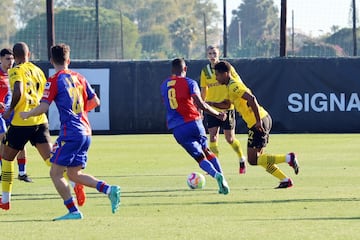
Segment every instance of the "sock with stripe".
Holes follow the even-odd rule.
[[[27,159],[25,158],[19,158],[18,160],[17,158],[18,168],[19,175],[24,176],[22,175],[26,174],[26,167]]]
[[[96,186],[96,189],[100,192],[105,194],[109,194],[110,192],[110,185],[106,184],[107,183],[103,181],[99,181]]]
[[[214,166],[211,162],[205,159],[199,162],[199,164],[200,168],[206,172],[213,177],[215,177],[215,174],[218,172]]]
[[[14,161],[10,161],[3,159],[2,160],[2,203],[6,203],[10,201],[11,200],[11,196],[12,188],[14,180]]]
[[[267,164],[266,166],[262,165],[261,166],[265,168],[268,173],[269,173],[280,180],[281,181],[287,178],[287,177],[281,169],[279,169],[279,167],[275,164]]]
[[[208,155],[207,158],[216,170],[217,171],[221,173],[222,173],[222,170],[219,160],[214,153],[212,153]]]
[[[64,201],[64,204],[71,213],[77,212],[79,211],[76,205],[75,204],[73,197],[72,197],[69,199]]]

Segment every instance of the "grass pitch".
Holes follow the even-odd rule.
[[[270,153],[286,153],[292,151],[297,152],[300,163],[300,173],[296,176],[287,164],[279,164],[280,168],[294,180],[294,187],[289,189],[273,189],[278,185],[278,181],[259,166],[249,166],[246,175],[239,175],[236,155],[221,135],[220,144],[220,160],[231,189],[230,195],[218,195],[216,181],[206,174],[206,187],[201,190],[190,190],[186,183],[186,176],[193,171],[201,171],[197,165],[175,141],[171,135],[138,135],[94,136],[89,155],[88,167],[84,170],[111,184],[119,184],[122,189],[121,207],[116,214],[112,214],[109,201],[106,196],[93,189],[87,188],[87,202],[81,209],[85,219],[78,221],[52,222],[52,218],[65,214],[67,210],[54,188],[48,174],[49,170],[32,147],[28,146],[29,158],[28,171],[35,183],[26,183],[14,180],[11,211],[0,211],[0,239],[34,239],[38,240],[61,239],[214,239],[267,239],[312,239],[317,240],[360,239],[360,168],[359,159],[360,134],[272,134],[266,151]],[[238,135],[246,153],[246,135]]]

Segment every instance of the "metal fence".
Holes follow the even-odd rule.
[[[258,0],[229,1],[223,0],[210,0],[211,17],[209,11],[201,11],[195,3],[193,12],[181,12],[167,18],[159,10],[166,12],[166,8],[175,1],[139,1],[114,0],[113,2],[123,2],[123,8],[108,8],[104,5],[102,0],[94,1],[93,5],[79,7],[79,3],[72,5],[70,0],[66,6],[58,7],[60,0],[55,0],[54,17],[54,24],[55,42],[66,42],[72,47],[72,59],[91,60],[99,59],[114,60],[144,60],[169,59],[180,55],[189,59],[205,59],[205,49],[207,44],[219,44],[228,58],[268,58],[280,56],[281,46],[285,42],[285,56],[294,57],[343,57],[356,56],[360,53],[357,49],[357,8],[359,0]],[[49,13],[45,7],[15,31],[8,42],[1,42],[2,47],[8,46],[18,41],[24,41],[28,43],[33,54],[33,59],[40,60],[48,60],[48,25]],[[286,11],[286,25],[282,25],[282,14]],[[281,43],[281,32],[285,34]],[[199,0],[194,2],[199,3],[208,2]],[[142,2],[148,2],[148,5],[141,5]],[[227,3],[225,9],[223,3]]]

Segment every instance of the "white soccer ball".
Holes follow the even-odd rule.
[[[204,188],[204,187],[206,183],[205,176],[200,173],[196,172],[192,172],[192,173],[188,175],[187,180],[187,185],[192,189],[200,189]]]

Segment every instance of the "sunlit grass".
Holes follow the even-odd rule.
[[[63,203],[54,188],[48,175],[48,169],[34,149],[28,145],[29,153],[28,171],[35,183],[26,183],[14,180],[11,211],[0,211],[0,239],[113,239],[268,239],[312,239],[316,240],[341,239],[358,239],[360,223],[360,180],[359,175],[360,169],[358,149],[360,145],[360,134],[354,134],[278,134],[273,134],[266,152],[277,153],[286,153],[292,151],[298,153],[301,166],[299,175],[295,175],[287,164],[279,164],[280,168],[293,179],[295,184],[293,188],[277,190],[278,181],[267,173],[261,167],[249,166],[246,175],[239,176],[236,155],[221,135],[220,160],[231,189],[230,194],[225,196],[217,194],[217,183],[206,174],[206,187],[202,190],[189,190],[186,184],[186,176],[193,171],[201,171],[196,164],[176,142],[171,135],[138,135],[94,136],[89,155],[89,162],[86,171],[111,184],[119,184],[122,188],[122,202],[119,212],[112,214],[109,201],[105,195],[96,192],[96,190],[87,188],[87,202],[81,209],[85,218],[80,221],[51,222],[51,219],[67,212]],[[246,135],[237,135],[245,148]]]

